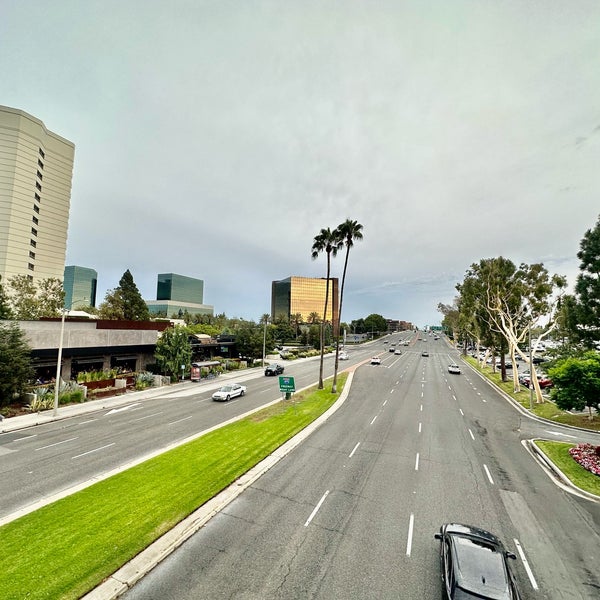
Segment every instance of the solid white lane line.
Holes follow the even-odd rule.
[[[322,497],[318,503],[305,523],[304,526],[307,527],[310,523],[320,508],[322,504],[328,495],[329,494],[329,490],[327,490]]]
[[[469,428],[468,430],[470,435],[473,440],[475,440],[474,436],[471,430]]]
[[[494,485],[494,481],[493,480],[490,472],[487,466],[487,465],[484,464],[483,466],[487,476],[491,484]]]
[[[411,513],[409,521],[409,526],[407,543],[406,550],[406,555],[409,556],[411,555],[412,543],[414,524],[414,514]]]
[[[372,420],[370,423],[371,426],[375,421],[377,418],[377,414]]]
[[[349,458],[353,458],[351,457],[353,456],[360,445],[360,442],[358,442],[355,446],[351,452],[349,456]]]
[[[167,423],[167,425],[177,424],[178,423],[192,418],[194,416],[192,415],[188,415],[190,416],[171,422]]]
[[[89,454],[94,453],[115,445],[115,443],[111,443],[102,447],[97,448],[81,454],[71,457],[71,459],[76,459]]]
[[[67,439],[62,441],[45,446],[44,447],[36,448],[35,451],[37,451],[49,448],[63,444],[80,438],[76,437],[73,438]]]
[[[538,585],[522,548],[520,543],[518,539],[514,538],[514,542],[521,559],[531,583],[534,590],[538,590]]]
[[[415,467],[415,471],[418,471],[419,469],[419,453],[417,453],[416,456]]]

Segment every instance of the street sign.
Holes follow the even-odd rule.
[[[283,376],[279,376],[279,386],[281,392],[295,392],[295,384],[294,377]]]

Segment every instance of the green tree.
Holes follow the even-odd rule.
[[[340,292],[340,297],[337,327],[334,323],[334,334],[337,338],[334,367],[334,372],[332,388],[333,393],[337,393],[337,376],[339,361],[339,345],[340,325],[342,312],[344,293],[348,262],[350,250],[353,246],[355,241],[362,240],[363,236],[362,232],[363,226],[356,221],[348,219],[336,228],[336,237],[344,245],[346,249]]]
[[[155,353],[155,360],[163,372],[166,373],[176,380],[180,378],[182,371],[182,364],[189,370],[192,354],[192,348],[189,339],[189,333],[186,327],[181,326],[165,328],[157,342]]]
[[[236,345],[241,356],[251,358],[254,360],[262,358],[263,344],[263,337],[265,333],[264,324],[257,324],[252,321],[245,321],[240,324],[235,333]],[[273,330],[271,326],[267,325],[266,329],[265,348],[268,353],[273,347]]]
[[[323,318],[321,325],[320,348],[320,363],[318,389],[323,389],[324,344],[324,328],[327,317],[327,313],[329,297],[331,262],[331,256],[336,256],[339,249],[342,247],[343,243],[340,239],[337,230],[331,231],[330,228],[322,228],[318,235],[314,238],[311,250],[311,256],[314,261],[320,254],[324,252],[327,258],[326,283],[326,292],[324,305]]]
[[[12,311],[10,305],[9,298],[6,292],[2,283],[2,278],[0,275],[0,320],[7,320],[12,318]]]
[[[126,270],[119,282],[119,286],[113,290],[109,290],[106,294],[104,302],[100,306],[98,312],[99,318],[109,319],[143,321],[150,320],[150,314],[148,308],[141,295],[134,281],[130,271]]]
[[[125,317],[124,304],[121,291],[119,288],[115,288],[106,292],[104,301],[98,306],[98,315],[100,319],[115,320],[124,320]]]
[[[7,324],[0,324],[0,406],[7,406],[19,395],[25,391],[28,383],[34,376],[31,358],[31,349],[26,341],[24,334],[14,321]]]
[[[592,407],[598,410],[600,398],[600,354],[595,351],[588,351],[580,357],[569,357],[558,361],[547,371],[555,386],[552,392],[552,398],[558,407],[564,410],[573,410],[581,411],[587,406],[589,420],[593,419]]]
[[[364,323],[365,333],[373,333],[373,336],[380,334],[387,331],[387,322],[384,317],[378,314],[371,314],[364,319]]]
[[[31,279],[25,275],[17,275],[10,278],[8,282],[9,291],[9,300],[14,318],[18,320],[36,320],[42,317],[58,317],[64,304],[64,293],[62,282],[56,278],[48,278],[40,280],[37,284]]]
[[[595,227],[586,231],[580,245],[580,251],[576,254],[580,261],[580,271],[575,285],[576,303],[576,321],[574,332],[577,340],[582,342],[588,348],[594,348],[600,341],[600,216]]]
[[[538,326],[542,319],[548,324],[538,338],[540,340],[549,335],[557,325],[557,317],[561,294],[566,285],[566,278],[556,275],[550,275],[541,263],[529,265],[523,263],[518,268],[509,260],[502,257],[488,259],[483,259],[469,269],[462,285],[457,285],[457,289],[468,298],[465,309],[477,316],[487,323],[487,328],[481,332],[488,335],[487,343],[497,349],[503,349],[503,342],[498,338],[499,333],[506,342],[513,364],[515,364],[517,352],[528,363],[529,359],[518,345],[526,339],[530,327]],[[535,365],[530,365],[538,404],[544,401],[535,373]],[[518,379],[514,378],[515,392],[519,389]]]
[[[119,282],[119,287],[122,294],[124,309],[124,316],[126,320],[145,321],[150,319],[150,314],[148,308],[141,295],[134,281],[130,271],[126,270]]]

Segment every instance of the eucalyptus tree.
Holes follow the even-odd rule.
[[[471,295],[471,308],[483,308],[489,325],[488,333],[494,339],[494,333],[500,333],[506,341],[513,365],[518,353],[525,362],[529,362],[529,358],[519,346],[526,338],[531,327],[539,325],[542,320],[546,323],[544,330],[538,337],[538,343],[557,326],[557,310],[562,291],[566,285],[566,279],[562,276],[550,275],[541,263],[529,265],[523,263],[517,268],[509,259],[499,258],[483,259],[478,263],[470,266],[462,286],[456,286],[460,290],[468,290]],[[530,367],[538,404],[543,400],[535,372],[535,366],[531,363]],[[518,378],[514,378],[515,391],[519,390]]]
[[[322,228],[318,235],[314,238],[311,250],[311,257],[314,261],[321,253],[325,253],[327,258],[326,289],[323,315],[323,319],[320,330],[320,361],[318,389],[323,389],[324,340],[324,328],[327,317],[327,313],[329,297],[331,262],[331,256],[335,257],[343,244],[339,237],[337,230],[332,231],[330,228]]]
[[[339,360],[339,335],[342,311],[345,284],[347,271],[348,261],[350,250],[353,246],[355,241],[363,240],[363,236],[362,232],[363,226],[354,220],[348,219],[338,226],[336,230],[337,236],[344,246],[346,250],[340,292],[340,296],[337,327],[334,326],[335,337],[337,341],[336,346],[332,390],[333,394],[337,392],[337,376]]]

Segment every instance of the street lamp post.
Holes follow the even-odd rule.
[[[53,417],[56,417],[58,409],[61,373],[61,368],[63,345],[64,331],[65,317],[67,312],[67,308],[63,306],[62,310],[60,336],[59,340],[57,364],[57,368],[55,382],[54,398]],[[72,307],[75,302],[81,302],[85,300],[84,298],[71,300],[70,306]]]
[[[57,417],[60,384],[62,355],[63,345],[64,327],[66,310],[63,306],[61,320],[61,325],[59,343],[58,351],[57,368],[55,381],[53,417]]]
[[[263,369],[265,365],[266,349],[266,335],[267,323],[267,319],[266,317],[262,320],[264,321],[263,340],[262,362],[262,364]]]

